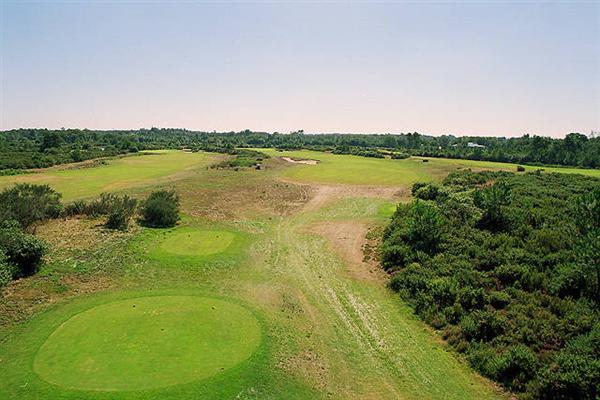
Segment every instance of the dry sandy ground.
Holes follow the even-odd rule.
[[[312,165],[317,165],[318,163],[318,161],[317,160],[307,159],[296,159],[288,157],[280,157],[284,160],[291,163],[301,164]]]

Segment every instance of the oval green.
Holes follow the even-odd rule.
[[[127,299],[97,306],[71,317],[54,331],[39,349],[34,359],[34,370],[45,381],[69,389],[107,391],[123,391],[155,389],[195,381],[209,377],[231,368],[249,358],[259,345],[261,334],[260,324],[251,312],[238,304],[211,298],[192,296],[156,296]]]

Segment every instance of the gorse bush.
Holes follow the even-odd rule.
[[[174,191],[160,190],[151,193],[147,199],[143,203],[141,209],[141,221],[143,225],[150,227],[157,227],[161,228],[166,227],[171,227],[175,225],[179,219],[179,197]]]
[[[3,248],[0,248],[0,289],[13,279],[13,277],[15,274],[15,267],[8,259]]]
[[[124,198],[111,193],[102,193],[98,199],[87,201],[83,200],[79,200],[69,204],[64,207],[64,215],[68,216],[79,215],[85,215],[93,217],[97,217],[110,214],[114,210],[120,206]]]
[[[50,218],[55,218],[61,213],[62,207],[60,200],[61,195],[47,185],[17,184],[11,188],[6,189],[0,192],[0,223],[7,221],[16,221],[22,229],[27,229],[35,223]]]
[[[98,199],[89,201],[78,200],[65,206],[63,214],[67,216],[80,215],[85,215],[93,217],[108,216],[105,226],[110,229],[123,230],[127,230],[131,219],[135,215],[137,204],[137,200],[133,199],[126,195],[121,196],[110,193],[102,193]]]
[[[105,224],[106,228],[121,230],[127,230],[131,219],[135,213],[137,204],[137,200],[131,198],[125,195],[117,199],[114,204],[112,210],[108,213],[108,218]]]
[[[600,193],[600,180],[579,175],[464,171],[448,175],[441,186],[422,183],[413,185],[414,202],[400,205],[384,233],[381,254],[384,268],[394,273],[389,286],[401,295],[424,321],[441,330],[451,345],[465,354],[474,368],[525,398],[554,399],[596,399],[600,392]]]
[[[47,248],[44,242],[33,235],[23,232],[17,222],[5,222],[0,228],[0,249],[4,257],[3,262],[10,265],[2,267],[4,270],[3,275],[10,271],[12,272],[12,277],[20,277],[32,275],[38,271],[43,256],[46,252]]]

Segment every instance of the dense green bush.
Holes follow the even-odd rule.
[[[15,267],[8,259],[3,248],[0,248],[0,289],[13,279],[13,277],[15,274]]]
[[[21,184],[16,185],[0,192],[0,223],[7,221],[15,221],[19,224],[21,228],[25,229],[31,226],[35,223],[50,218],[56,218],[61,212],[62,206],[60,201],[61,195],[47,185]]]
[[[162,190],[153,192],[143,203],[141,210],[141,220],[144,225],[150,227],[157,227],[161,228],[166,227],[171,227],[175,225],[179,219],[179,196],[173,191]]]
[[[14,265],[13,277],[19,277],[31,275],[38,271],[43,256],[46,252],[47,248],[44,242],[32,235],[22,231],[17,222],[5,223],[0,228],[0,248],[5,256],[5,260],[10,264]]]
[[[406,159],[410,157],[410,154],[401,152],[402,153],[392,153],[391,158],[392,159]]]
[[[105,225],[108,229],[127,230],[131,219],[135,213],[137,204],[136,200],[125,195],[117,199],[108,215]]]
[[[466,356],[475,369],[527,398],[554,399],[595,399],[600,393],[600,309],[599,286],[600,264],[600,180],[580,175],[529,173],[479,172],[462,171],[449,175],[437,191],[435,185],[420,183],[413,186],[414,202],[400,205],[385,231],[381,248],[383,267],[393,272],[389,286],[402,296],[422,319],[443,332],[449,343]]]

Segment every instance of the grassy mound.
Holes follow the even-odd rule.
[[[159,296],[127,299],[100,305],[75,315],[57,328],[47,339],[36,354],[33,365],[35,372],[45,381],[67,389],[110,391],[118,391],[154,389],[203,379],[233,367],[249,357],[260,344],[260,324],[251,313],[239,305],[210,298],[191,296]]]
[[[187,256],[205,256],[220,253],[226,250],[231,244],[235,237],[233,233],[225,231],[214,230],[206,231],[189,230],[176,233],[166,238],[160,245],[162,251],[173,254]]]

